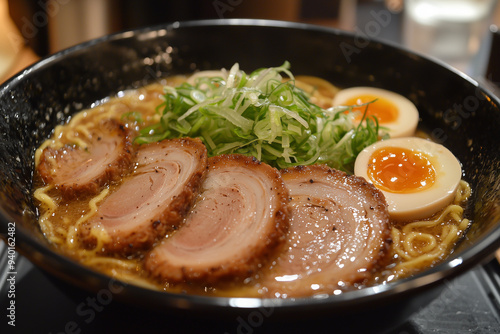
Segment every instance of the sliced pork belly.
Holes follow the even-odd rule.
[[[205,147],[199,139],[187,139],[166,140],[141,146],[137,153],[137,167],[133,173],[125,178],[120,186],[99,205],[97,213],[82,229],[82,237],[89,243],[95,242],[95,232],[102,228],[109,237],[104,246],[104,252],[116,252],[126,254],[131,254],[138,250],[149,248],[157,238],[162,237],[172,228],[176,228],[189,210],[202,182],[207,166],[207,152]],[[96,228],[91,234],[91,228]]]
[[[351,176],[323,165],[312,166],[291,168],[282,171],[282,177],[290,193],[291,219],[286,251],[281,254],[272,270],[274,282],[269,283],[271,296],[277,293],[293,296],[310,295],[319,291],[332,293],[334,289],[344,288],[367,278],[380,260],[384,258],[390,243],[389,217],[384,195],[361,177]]]
[[[129,172],[133,164],[132,143],[130,136],[130,131],[117,121],[108,120],[101,123],[90,132],[89,143],[86,149],[70,146],[66,146],[57,150],[49,147],[45,148],[42,153],[38,167],[39,174],[45,183],[52,184],[68,199],[80,195],[95,195],[103,185],[118,180],[125,174]]]
[[[146,259],[146,268],[154,275],[170,282],[197,281],[212,283],[220,279],[248,277],[262,264],[266,262],[269,255],[274,253],[275,248],[284,242],[288,225],[287,191],[277,170],[253,158],[240,155],[223,155],[209,159],[209,169],[200,194],[193,208],[180,229],[153,249]]]

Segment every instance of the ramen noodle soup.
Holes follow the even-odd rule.
[[[229,70],[197,72],[191,75],[170,77],[161,82],[120,93],[76,114],[66,123],[55,128],[52,135],[35,151],[35,197],[40,209],[39,226],[45,237],[58,251],[95,270],[126,282],[156,290],[214,296],[281,298],[341,293],[410,276],[435,265],[450,254],[471,223],[462,213],[472,189],[462,178],[460,163],[446,148],[433,142],[417,131],[418,111],[410,101],[394,92],[366,87],[339,89],[321,78],[292,75],[287,62],[281,67],[260,69],[248,74],[235,65]]]

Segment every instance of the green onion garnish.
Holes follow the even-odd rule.
[[[295,86],[294,76],[289,70],[290,64],[286,62],[280,67],[259,69],[249,74],[240,70],[238,64],[234,65],[227,74],[216,77],[197,76],[193,85],[186,82],[174,88],[166,86],[164,100],[158,109],[162,114],[160,122],[142,130],[136,139],[136,143],[149,143],[167,138],[182,137],[186,136],[201,139],[205,144],[210,156],[221,154],[238,153],[253,156],[278,168],[284,168],[297,165],[325,163],[332,167],[352,173],[355,159],[360,151],[379,139],[379,127],[376,118],[364,118],[360,125],[354,123],[355,116],[350,107],[342,107],[323,109],[312,103],[306,93]],[[283,81],[283,73],[288,79]]]

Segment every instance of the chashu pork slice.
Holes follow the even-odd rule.
[[[382,193],[362,178],[332,169],[324,165],[301,166],[282,170],[282,177],[289,190],[291,211],[290,228],[285,252],[281,254],[272,269],[273,282],[269,283],[271,295],[281,294],[291,296],[305,296],[320,292],[332,293],[336,289],[344,289],[369,278],[374,268],[387,256],[390,243],[389,217],[385,200]]]
[[[100,123],[90,131],[88,147],[84,149],[68,145],[58,149],[48,147],[43,150],[37,170],[43,181],[47,184],[52,184],[60,191],[64,198],[72,198],[82,195],[94,195],[100,191],[101,187],[119,179],[130,171],[133,165],[131,132],[120,123],[114,120],[107,120]]]
[[[169,282],[196,281],[211,283],[224,279],[249,277],[253,273],[274,254],[275,249],[285,241],[288,224],[288,194],[278,171],[267,164],[259,162],[254,158],[241,155],[223,155],[209,159],[209,169],[200,194],[193,208],[181,228],[154,248],[147,257],[145,266],[153,275]]]
[[[93,217],[82,226],[81,233],[83,240],[89,244],[96,244],[95,238],[104,232],[103,247],[102,251],[108,253],[114,252],[124,254],[131,254],[139,250],[148,249],[157,239],[162,237],[170,230],[177,227],[189,210],[203,180],[207,165],[207,151],[200,139],[184,139],[174,139],[142,145],[137,152],[137,166],[133,173],[125,177],[117,189],[102,201]]]

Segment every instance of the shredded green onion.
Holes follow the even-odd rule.
[[[278,168],[319,163],[325,163],[332,167],[352,173],[355,159],[359,152],[379,139],[379,126],[376,118],[364,117],[359,126],[354,123],[354,114],[349,107],[323,109],[311,102],[308,95],[294,85],[295,81],[293,74],[289,70],[290,64],[286,62],[280,67],[259,69],[249,74],[240,70],[238,64],[233,65],[226,77],[211,77],[197,76],[193,85],[186,82],[174,88],[166,87],[164,97],[165,101],[157,108],[162,115],[160,122],[141,130],[136,142],[142,144],[170,138],[187,136],[201,139],[205,144],[210,156],[221,154],[238,153],[255,157]],[[283,75],[289,79],[283,81]]]

